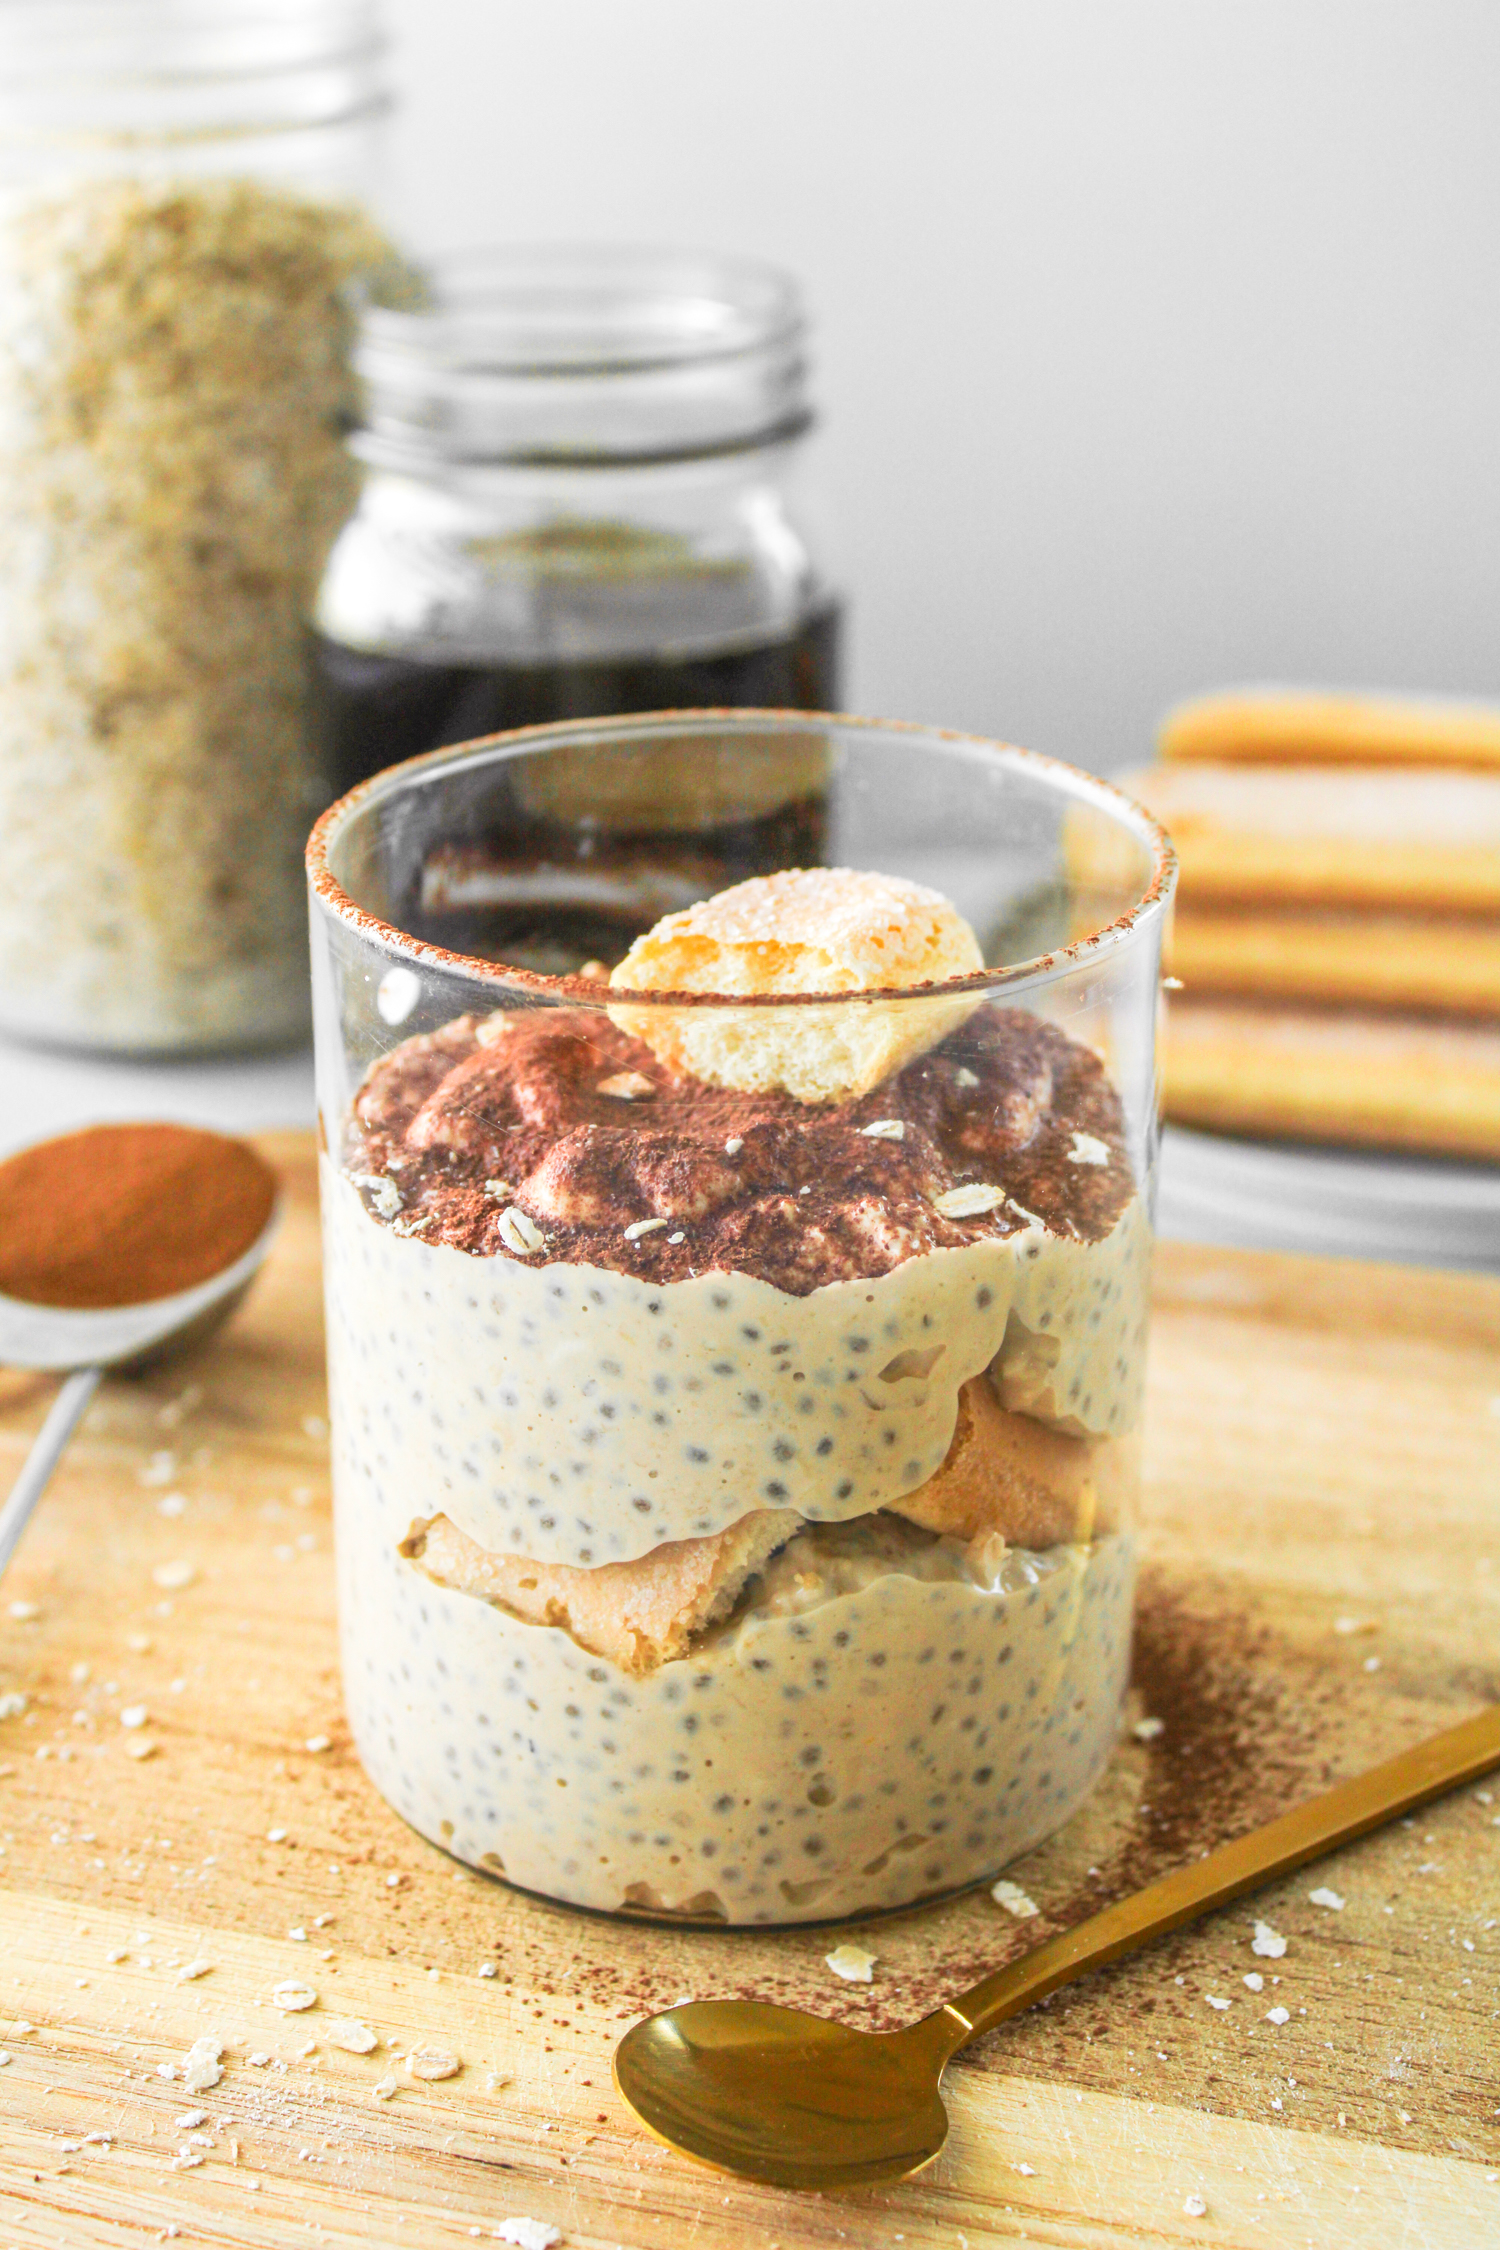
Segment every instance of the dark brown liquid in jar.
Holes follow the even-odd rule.
[[[840,703],[840,604],[830,599],[810,611],[793,633],[737,642],[734,647],[680,654],[670,651],[555,662],[455,662],[408,653],[382,654],[354,648],[314,635],[314,663],[320,729],[330,796],[340,795],[374,773],[420,752],[509,730],[563,720],[662,710],[739,707],[837,710]]]

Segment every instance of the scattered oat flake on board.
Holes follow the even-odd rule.
[[[19,1599],[11,1601],[8,1607],[10,1616],[14,1621],[21,1622],[35,1621],[40,1615],[39,1605],[29,1600]]]
[[[1232,2004],[1230,1998],[1211,1994],[1204,1994],[1205,2000],[1210,2007],[1219,2011],[1227,2010]]]
[[[132,1730],[142,1728],[149,1720],[149,1711],[145,1705],[133,1705],[122,1709],[119,1715],[121,1726]]]
[[[320,1754],[329,1750],[332,1746],[331,1739],[325,1735],[315,1735],[306,1739],[305,1746],[306,1751],[312,1754]]]
[[[437,2048],[424,2046],[413,2049],[406,2058],[406,2066],[413,2077],[429,2082],[445,2080],[457,2075],[462,2067],[461,2059],[450,2052]]]
[[[149,1759],[157,1754],[159,1745],[153,1738],[137,1735],[126,1741],[124,1747],[127,1756],[139,1762]]]
[[[1329,1887],[1320,1886],[1310,1891],[1308,1895],[1311,1903],[1328,1910],[1341,1911],[1347,1905],[1344,1897]]]
[[[286,1980],[273,1987],[272,2003],[284,2013],[303,2012],[317,2005],[318,1995],[313,1988],[296,1980]]]
[[[221,2060],[223,2053],[223,2042],[214,2035],[204,2035],[193,2042],[186,2055],[182,2069],[182,2082],[189,2093],[206,2092],[217,2086],[222,2078]]]
[[[152,1577],[155,1584],[164,1590],[181,1590],[193,1584],[198,1576],[196,1566],[189,1561],[180,1558],[155,1566],[152,1571]]]
[[[196,1981],[212,1971],[214,1964],[208,1959],[200,1957],[192,1960],[182,1966],[177,1972],[177,1981],[182,1982]]]
[[[1202,2217],[1207,2215],[1208,2206],[1206,2200],[1199,2194],[1190,2194],[1184,2200],[1183,2209],[1185,2214],[1191,2217]]]
[[[1283,2025],[1290,2020],[1290,2010],[1284,2006],[1278,2005],[1265,2012],[1265,2020],[1278,2026]]]
[[[990,1893],[992,1899],[1015,1918],[1026,1919],[1037,1917],[1040,1910],[1028,1894],[1019,1886],[1007,1879],[1001,1879],[992,1886]]]
[[[23,1714],[27,1710],[28,1696],[23,1691],[9,1691],[0,1695],[0,1719],[5,1719]]]
[[[1286,1954],[1288,1940],[1265,1921],[1257,1920],[1254,1925],[1254,1934],[1250,1950],[1257,1955],[1269,1958],[1281,1958]]]
[[[345,2051],[358,2054],[370,2053],[378,2044],[378,2039],[371,2027],[358,2019],[342,2018],[333,2020],[324,2025],[324,2036],[334,2045]]]
[[[392,2099],[399,2090],[399,2082],[393,2075],[386,2075],[373,2088],[374,2097],[385,2102]]]
[[[529,2217],[505,2219],[497,2230],[496,2239],[517,2246],[517,2250],[550,2250],[562,2240],[561,2230],[555,2226]]]
[[[633,1222],[623,1230],[625,1239],[632,1242],[637,1241],[647,1234],[665,1228],[669,1223],[666,1218],[655,1217]]]
[[[836,1948],[834,1952],[825,1957],[826,1964],[835,1975],[844,1981],[868,1983],[873,1981],[873,1968],[877,1957],[857,1947],[845,1944]]]

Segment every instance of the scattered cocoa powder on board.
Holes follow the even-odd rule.
[[[246,1143],[217,1133],[166,1123],[127,1123],[93,1127],[33,1145],[0,1163],[0,1293],[25,1302],[81,1309],[119,1307],[170,1296],[215,1277],[250,1249],[269,1220],[277,1195],[276,1174]]]

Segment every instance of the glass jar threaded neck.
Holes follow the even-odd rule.
[[[364,299],[355,364],[364,394],[364,423],[354,442],[361,457],[388,468],[450,462],[529,465],[630,466],[744,450],[796,436],[810,424],[805,316],[796,283],[779,269],[746,259],[623,247],[534,246],[482,252],[437,263],[422,303]]]

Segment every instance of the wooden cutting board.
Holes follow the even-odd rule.
[[[571,2246],[672,2250],[714,2241],[780,2246],[1311,2244],[1335,2250],[1480,2250],[1500,2239],[1500,1788],[1471,1791],[1080,1987],[974,2047],[948,2073],[949,2147],[918,2181],[845,2199],[793,2198],[719,2179],[650,2142],[613,2097],[608,2058],[628,2022],[687,1993],[755,1992],[878,2026],[897,2022],[1122,1890],[1500,1695],[1500,1283],[1169,1245],[1160,1257],[1149,1432],[1148,1560],[1132,1717],[1165,1722],[1148,1740],[1127,1733],[1112,1774],[1070,1829],[1012,1871],[1043,1912],[1016,1923],[981,1893],[864,1926],[878,1963],[871,1988],[839,1985],[823,1964],[831,1935],[667,1931],[562,1911],[459,1869],[394,1818],[363,1779],[341,1713],[334,1624],[312,1153],[300,1135],[266,1142],[291,1187],[290,1223],[236,1323],[191,1364],[102,1390],[7,1578],[0,1629],[0,2244],[459,2244],[523,2215],[555,2224]],[[0,1374],[0,1475],[12,1476],[51,1398],[50,1382]],[[222,2081],[190,2096],[180,2074],[193,2041],[223,2044]],[[440,2082],[413,2078],[403,2060],[415,2046],[446,2049],[462,2066]],[[338,2045],[343,2019],[366,2022],[384,2043],[365,2055]],[[270,1996],[285,1979],[316,1990],[316,2006],[284,2014]],[[1287,1938],[1279,1959],[1251,1952],[1256,1913]],[[1319,1883],[1345,1898],[1341,1911],[1310,1902]]]

